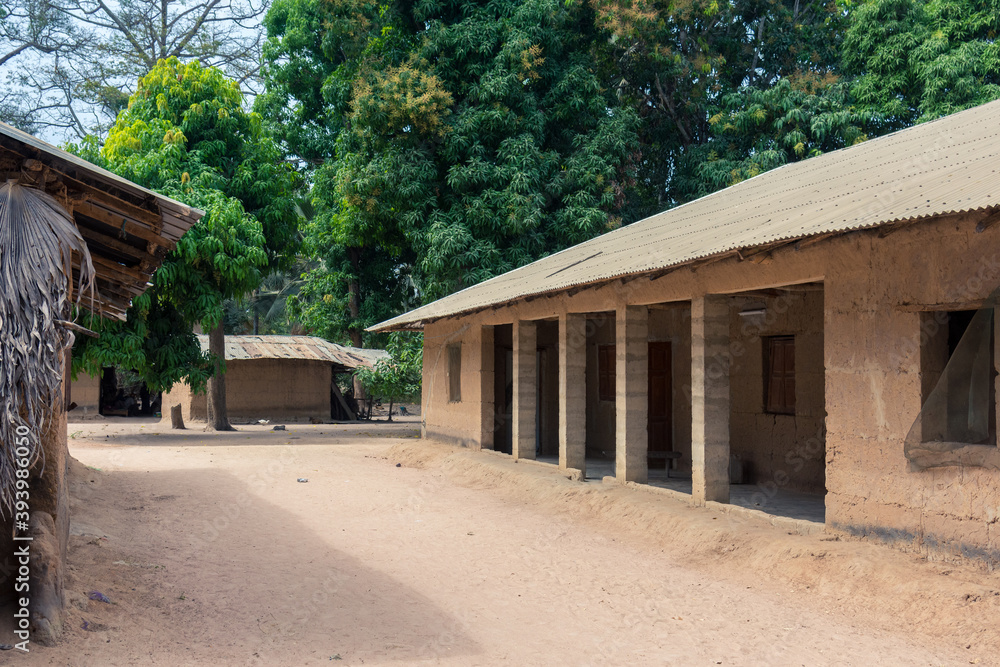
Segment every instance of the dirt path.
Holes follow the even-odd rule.
[[[76,498],[68,584],[74,599],[65,641],[55,649],[33,646],[31,655],[0,654],[0,662],[30,665],[411,665],[922,665],[995,664],[996,637],[981,634],[997,627],[995,603],[974,613],[982,625],[952,622],[953,636],[934,636],[922,617],[954,613],[952,603],[891,619],[859,600],[804,588],[801,575],[786,578],[753,563],[691,563],[684,542],[638,536],[633,528],[565,510],[552,475],[522,466],[541,495],[496,490],[488,475],[447,461],[447,451],[425,458],[405,440],[378,437],[408,432],[324,426],[292,426],[282,434],[255,427],[219,437],[194,430],[178,436],[152,426],[72,426],[71,453],[83,464],[74,468]],[[912,558],[879,548],[872,568],[907,566]],[[936,585],[941,571],[924,568],[899,589]],[[631,490],[596,490],[591,495],[596,514],[608,493],[645,494]],[[688,508],[678,508],[679,521],[713,519]],[[112,605],[84,598],[91,590],[107,594]]]

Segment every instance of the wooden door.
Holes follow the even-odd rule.
[[[672,452],[672,354],[670,342],[649,342],[648,347],[648,448],[651,464],[666,462],[667,458],[655,453]]]

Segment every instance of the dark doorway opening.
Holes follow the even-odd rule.
[[[107,367],[103,369],[100,385],[99,401],[100,413],[104,416],[153,416],[159,413],[163,395],[159,392],[151,392],[147,386],[134,372]]]
[[[672,348],[670,342],[649,342],[648,347],[648,445],[647,462],[650,468],[662,468],[669,469],[671,460],[679,457],[679,452],[675,457],[673,449]]]
[[[494,450],[508,454],[512,454],[512,416],[513,394],[513,328],[511,324],[494,326]]]

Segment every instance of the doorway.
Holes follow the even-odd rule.
[[[673,456],[673,429],[672,380],[672,350],[670,342],[648,342],[648,439],[647,462],[650,468],[669,468]]]
[[[508,454],[512,453],[513,383],[513,343],[512,324],[494,326],[494,450]]]

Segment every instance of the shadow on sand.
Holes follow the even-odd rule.
[[[75,463],[73,473],[74,512],[67,581],[70,602],[65,637],[55,649],[31,645],[31,656],[18,655],[21,664],[120,665],[301,665],[343,660],[340,664],[431,661],[479,653],[479,647],[463,630],[462,621],[442,611],[432,600],[337,548],[338,541],[358,543],[365,536],[331,528],[330,534],[319,534],[293,514],[259,497],[254,482],[217,469],[99,472]],[[10,615],[3,615],[0,643],[11,643]],[[106,593],[112,604],[86,599],[89,591]]]

